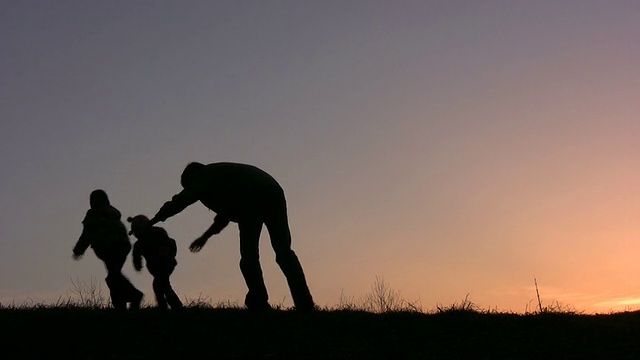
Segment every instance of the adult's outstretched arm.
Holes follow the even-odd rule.
[[[215,218],[213,224],[206,230],[204,234],[194,241],[192,243],[190,246],[190,250],[193,252],[199,252],[206,243],[210,237],[221,232],[225,227],[229,224],[230,220],[228,217],[218,214]]]
[[[186,189],[174,196],[173,196],[172,200],[165,202],[162,206],[158,212],[151,220],[151,225],[164,221],[168,218],[173,216],[179,213],[192,204],[199,200],[195,192]]]
[[[201,237],[204,237],[209,238],[214,235],[218,234],[229,224],[230,220],[228,217],[218,214],[217,214],[212,225],[209,227]]]

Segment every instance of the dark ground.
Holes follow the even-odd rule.
[[[607,315],[580,315],[565,313],[526,315],[464,311],[449,311],[437,314],[405,313],[376,314],[356,311],[319,311],[311,313],[299,313],[292,311],[274,311],[270,313],[253,313],[239,309],[216,309],[188,308],[177,311],[159,311],[147,308],[136,312],[121,312],[111,309],[69,308],[0,308],[0,353],[3,359],[302,359],[640,359],[640,311]]]

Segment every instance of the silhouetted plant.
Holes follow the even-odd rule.
[[[364,311],[376,313],[399,312],[422,312],[422,308],[419,300],[411,302],[402,297],[402,291],[393,289],[381,276],[376,276],[374,283],[371,287],[371,292],[363,296],[357,302],[353,297],[349,298],[345,296],[341,292],[338,308],[340,310],[345,310]]]
[[[546,314],[550,314],[548,313],[557,314],[581,314],[585,312],[576,310],[573,306],[564,304],[556,300],[550,303],[550,305],[542,306],[537,309],[533,311],[529,310],[529,304],[525,309],[525,315]]]
[[[229,300],[221,300],[214,303],[210,297],[203,297],[201,293],[196,299],[185,298],[184,306],[188,308],[213,309],[238,309],[242,307],[236,302],[233,302]]]
[[[579,314],[584,312],[582,311],[577,311],[574,307],[567,305],[563,304],[556,300],[552,301],[550,305],[544,306],[543,307],[537,283],[537,279],[534,278],[534,282],[536,294],[537,299],[538,307],[537,311],[529,311],[529,304],[525,309],[525,314],[543,314],[547,313],[562,314]]]
[[[100,283],[92,276],[88,283],[82,282],[78,279],[75,280],[71,279],[72,286],[69,290],[71,297],[65,301],[60,299],[59,298],[57,306],[76,306],[88,308],[106,308],[108,305],[108,300],[104,294]]]
[[[284,305],[285,299],[286,301],[286,296],[284,296],[282,300],[278,303],[272,304],[272,308],[275,310],[290,310],[294,308],[292,307],[288,307]]]
[[[461,302],[456,302],[446,307],[440,304],[436,304],[436,309],[438,313],[451,312],[481,312],[479,307],[468,299],[469,295],[468,293]]]
[[[213,308],[212,302],[210,297],[203,297],[201,293],[197,298],[193,299],[189,298],[186,298],[184,303],[185,307],[194,308],[207,308],[205,309]]]
[[[359,304],[355,301],[354,297],[348,297],[344,295],[344,290],[342,290],[340,295],[339,300],[337,307],[338,310],[355,311],[362,310]]]
[[[36,303],[29,297],[28,297],[22,303],[18,304],[17,305],[14,299],[10,304],[4,304],[0,303],[0,309],[25,309],[38,307],[41,305]]]

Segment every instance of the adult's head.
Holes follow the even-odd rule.
[[[185,168],[181,176],[181,184],[183,188],[187,188],[196,182],[197,180],[203,173],[205,166],[204,164],[197,162],[190,162]]]
[[[91,192],[90,197],[90,205],[91,209],[98,209],[106,207],[110,205],[110,202],[108,197],[105,191],[101,189],[98,189]]]

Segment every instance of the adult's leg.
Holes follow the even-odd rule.
[[[307,284],[303,269],[296,254],[291,248],[291,237],[286,210],[286,206],[284,202],[273,211],[266,222],[266,226],[269,232],[272,246],[276,255],[276,261],[283,272],[287,280],[296,309],[306,311],[315,309],[315,306],[310,291]]]
[[[259,260],[259,239],[262,226],[262,222],[257,220],[243,220],[238,223],[240,239],[240,251],[241,255],[240,268],[248,288],[248,292],[245,298],[245,304],[249,310],[267,310],[272,309],[268,303],[268,296]]]

